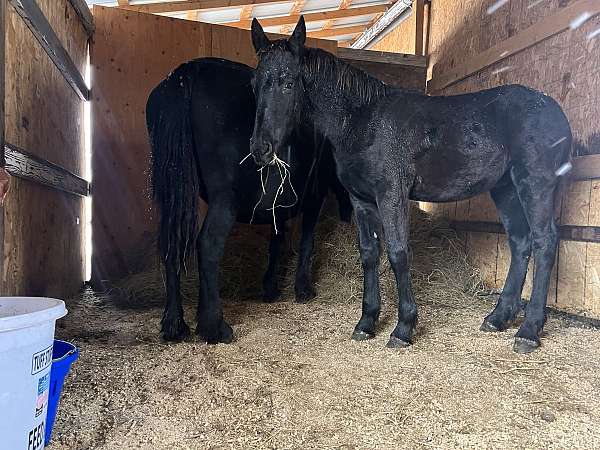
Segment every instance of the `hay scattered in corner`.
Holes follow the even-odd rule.
[[[444,305],[450,297],[454,306],[463,299],[467,308],[473,294],[483,293],[485,289],[479,271],[468,262],[463,243],[443,219],[434,219],[414,205],[411,209],[411,237],[412,257],[411,276],[417,302]],[[358,250],[356,225],[341,223],[330,206],[318,224],[313,262],[313,275],[318,293],[318,302],[360,302],[362,295],[362,269]],[[221,295],[225,302],[229,299],[247,299],[260,300],[262,292],[262,278],[266,269],[269,227],[259,226],[236,225],[227,243],[220,271]],[[164,276],[159,266],[157,254],[147,255],[146,259],[158,263],[149,266],[148,270],[131,276],[116,284],[113,294],[117,293],[121,302],[130,307],[154,305],[164,302]],[[294,296],[294,281],[299,230],[298,223],[294,221],[288,225],[286,254],[282,256],[283,268],[280,275],[280,282],[283,292],[283,300],[292,300]],[[196,263],[192,259],[181,276],[181,286],[184,302],[193,302],[197,299],[198,279]],[[380,280],[383,299],[395,299],[396,293],[394,278],[387,259],[384,245],[382,245],[380,272]]]

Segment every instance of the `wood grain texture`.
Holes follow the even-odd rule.
[[[89,38],[93,35],[94,31],[94,24],[92,15],[89,7],[85,0],[68,0],[79,19]]]
[[[84,276],[83,235],[85,221],[82,198],[53,190],[25,180],[13,178],[4,209],[5,237],[3,258],[4,266],[1,276],[4,282],[4,293],[10,295],[46,295],[67,298],[81,288]],[[6,96],[6,140],[80,176],[83,165],[83,105],[21,19],[12,7],[7,9],[6,28],[6,91],[11,94]],[[87,35],[74,11],[66,0],[38,0],[38,5],[79,71],[83,72],[86,61]]]
[[[407,54],[415,54],[415,43],[416,27],[415,14],[411,13],[409,17],[396,26],[396,27],[380,40],[373,45],[370,50],[374,50]]]
[[[35,0],[8,0],[27,25],[32,33],[46,52],[48,56],[54,63],[65,79],[81,100],[89,100],[89,91],[84,80],[81,72],[77,67],[64,47],[41,10],[38,6]]]
[[[6,170],[13,176],[17,177],[55,189],[72,194],[84,197],[89,195],[89,183],[85,180],[75,175],[63,168],[49,162],[11,144],[5,143]]]
[[[143,244],[154,237],[155,227],[148,181],[150,150],[146,127],[145,108],[148,96],[155,86],[180,64],[195,58],[211,55],[211,25],[113,8],[94,6],[96,31],[90,51],[94,89],[92,101],[93,131],[93,150],[92,161],[94,177],[93,226],[93,278],[97,280],[122,276],[134,270],[142,263],[139,251]]]
[[[412,66],[420,68],[427,68],[427,58],[423,56],[420,56],[408,53],[382,51],[372,49],[368,50],[348,48],[340,48],[337,53],[339,58],[347,61],[364,62],[385,63],[394,66],[398,65],[403,66]]]
[[[5,164],[5,154],[4,150],[5,132],[5,58],[5,32],[6,2],[1,0],[0,5],[0,168],[4,168]],[[0,295],[4,295],[4,279],[3,275],[4,271],[4,206],[0,204]]]

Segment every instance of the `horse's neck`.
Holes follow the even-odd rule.
[[[336,143],[341,141],[346,134],[350,125],[352,116],[361,106],[356,104],[356,99],[349,99],[346,93],[334,85],[312,84],[306,88],[306,93],[311,106],[308,109],[308,120],[313,123],[316,130],[322,135],[326,137],[337,147]],[[368,107],[365,101],[364,107]]]

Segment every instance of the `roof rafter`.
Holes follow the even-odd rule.
[[[316,31],[307,33],[308,36],[316,38],[322,38],[338,36],[354,34],[362,33],[366,30],[367,26],[366,24],[362,25],[356,25],[344,27],[339,27]]]
[[[191,10],[223,9],[228,8],[237,8],[249,5],[276,4],[277,3],[288,3],[290,0],[197,0],[193,1],[188,1],[160,2],[156,3],[142,4],[124,6],[121,8],[138,12],[151,13],[162,13],[179,12]]]
[[[387,10],[389,4],[382,4],[363,7],[348,8],[344,10],[336,10],[308,13],[303,14],[305,22],[324,21],[332,19],[344,18],[365,15],[375,14],[383,12]],[[297,23],[301,14],[294,14],[286,16],[258,19],[263,27],[277,26]],[[251,24],[251,20],[241,21],[227,23],[228,26],[233,26],[241,28],[250,28]]]

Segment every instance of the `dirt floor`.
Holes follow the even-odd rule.
[[[360,313],[361,277],[353,230],[346,225],[321,231],[315,270],[319,298],[307,305],[294,304],[288,275],[283,303],[261,304],[256,283],[246,282],[262,270],[262,264],[244,258],[258,258],[255,253],[242,257],[238,245],[229,245],[224,270],[225,315],[235,329],[236,341],[229,345],[209,346],[193,340],[179,344],[162,344],[158,335],[162,306],[158,277],[130,279],[128,287],[102,296],[87,292],[69,303],[69,315],[58,324],[57,335],[75,343],[82,352],[66,384],[50,449],[197,449],[214,448],[259,449],[486,448],[600,448],[600,331],[567,318],[550,315],[541,350],[529,355],[516,355],[512,350],[514,329],[494,334],[479,332],[479,325],[496,298],[483,295],[477,276],[461,253],[460,244],[448,231],[419,218],[413,238],[413,278],[421,315],[415,344],[407,350],[392,350],[384,348],[397,316],[390,272],[382,262],[383,308],[379,333],[371,342],[353,342],[349,338]],[[186,283],[188,324],[194,324],[193,278]],[[244,239],[265,247],[257,233],[256,239]],[[247,268],[257,266],[253,276]]]

